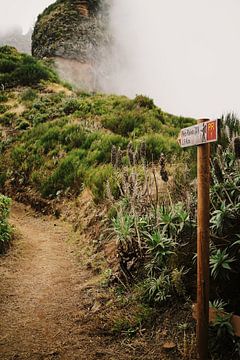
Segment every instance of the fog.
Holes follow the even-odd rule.
[[[54,2],[54,0],[0,0],[0,33],[5,34],[13,30],[17,25],[18,29],[20,27],[23,33],[24,34],[28,32],[30,28],[34,26],[34,23],[38,15],[50,4]]]
[[[233,111],[240,115],[240,99],[238,94],[240,81],[240,24],[239,20],[240,8],[239,0],[113,0],[106,0],[112,3],[109,34],[113,37],[113,47],[101,49],[97,65],[94,69],[97,78],[90,85],[95,90],[125,94],[132,97],[136,94],[145,94],[153,98],[161,108],[174,114],[197,117],[219,117],[222,113]],[[16,24],[22,28],[25,34],[33,24],[38,14],[54,0],[0,0],[0,32],[5,32]]]
[[[114,46],[107,62],[107,76],[103,85],[105,91],[128,95],[132,97],[136,94],[145,94],[155,99],[156,103],[165,110],[175,114],[198,117],[219,117],[223,112],[234,111],[240,114],[240,99],[238,95],[238,88],[240,81],[240,72],[239,68],[240,58],[240,23],[238,19],[240,11],[240,2],[236,0],[148,0],[113,0],[110,30],[114,40]]]
[[[21,34],[21,35],[23,34],[23,30],[21,26],[19,25],[11,25],[13,26],[1,27],[0,28],[0,36],[3,37],[10,34]]]

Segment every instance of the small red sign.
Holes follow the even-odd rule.
[[[207,141],[216,141],[217,139],[217,122],[215,121],[211,121],[207,123]]]

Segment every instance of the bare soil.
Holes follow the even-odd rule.
[[[82,267],[77,260],[74,248],[68,240],[71,233],[71,226],[49,216],[40,215],[24,205],[13,203],[11,221],[18,233],[18,237],[8,254],[0,258],[0,318],[1,322],[0,331],[0,360],[19,359],[23,360],[62,359],[70,360],[75,359],[81,360],[104,359],[114,360],[119,359],[173,359],[167,354],[160,354],[159,345],[154,338],[148,341],[143,337],[137,337],[130,341],[113,335],[110,330],[111,318],[117,315],[106,310],[111,302],[106,290],[102,289],[97,285],[97,275],[90,269]]]

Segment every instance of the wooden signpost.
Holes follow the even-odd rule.
[[[179,137],[179,142],[182,148],[183,147],[198,145],[197,158],[198,195],[197,238],[197,337],[199,360],[208,360],[208,337],[209,315],[209,222],[210,200],[209,192],[210,188],[210,142],[217,142],[218,130],[218,121],[216,120],[200,119],[202,120],[198,120],[198,124],[181,130]]]

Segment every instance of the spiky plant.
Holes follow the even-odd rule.
[[[234,151],[237,159],[240,159],[240,137],[236,137],[234,140]]]

